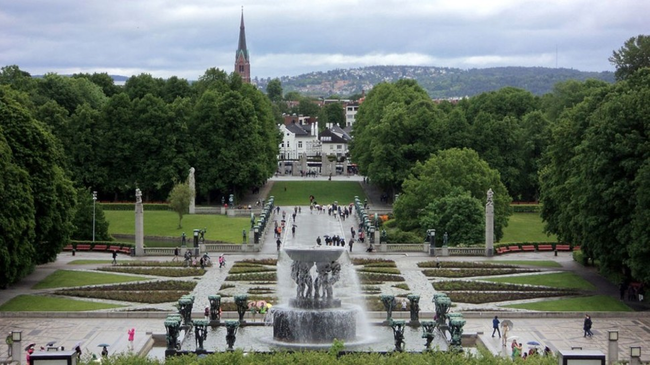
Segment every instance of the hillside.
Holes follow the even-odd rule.
[[[347,96],[369,90],[376,84],[382,82],[393,82],[404,78],[416,80],[429,94],[433,98],[444,98],[470,96],[510,86],[525,89],[536,95],[542,95],[551,91],[556,83],[568,80],[576,80],[597,79],[614,83],[614,72],[585,72],[571,69],[532,67],[507,67],[461,70],[453,68],[410,66],[371,66],[352,69],[338,69],[325,72],[313,72],[296,76],[286,76],[280,78],[284,92],[296,91],[303,95],[325,97],[332,95]],[[260,88],[264,90],[270,78],[255,80]]]

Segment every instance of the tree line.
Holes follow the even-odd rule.
[[[133,201],[135,188],[142,189],[144,201],[165,201],[175,183],[184,182],[191,166],[196,169],[197,198],[209,204],[229,195],[241,196],[251,188],[261,185],[275,172],[280,138],[271,104],[267,97],[253,86],[242,82],[240,76],[211,68],[194,83],[174,77],[165,80],[142,74],[129,78],[123,86],[117,86],[106,73],[76,74],[71,77],[52,74],[37,79],[14,65],[1,68],[0,76],[0,197],[5,209],[0,214],[0,282],[7,286],[32,271],[34,265],[52,261],[71,238],[88,239],[92,205],[91,191],[97,191],[100,200]],[[108,235],[99,206],[96,239],[107,239]]]
[[[495,221],[495,238],[500,239],[510,213],[509,201],[540,201],[547,232],[556,234],[560,240],[581,246],[587,257],[599,262],[600,268],[626,281],[634,279],[650,283],[650,268],[645,264],[650,258],[650,141],[650,37],[641,35],[630,39],[609,59],[616,67],[617,82],[613,84],[596,80],[562,82],[555,85],[552,92],[538,97],[525,90],[509,87],[462,100],[456,104],[433,102],[425,90],[412,79],[380,84],[372,89],[359,109],[353,129],[351,157],[358,165],[361,173],[380,186],[391,197],[399,193],[394,209],[398,228],[422,236],[429,227],[449,232],[449,244],[482,242],[481,224],[488,188],[494,191]]]

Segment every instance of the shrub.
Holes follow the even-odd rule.
[[[388,243],[423,243],[424,239],[421,235],[414,232],[409,232],[398,229],[387,230],[387,239]]]
[[[397,221],[394,219],[389,219],[383,223],[383,228],[384,228],[388,230],[397,228]]]

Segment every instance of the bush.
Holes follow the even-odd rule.
[[[135,211],[135,203],[102,203],[102,209],[104,210],[131,211]],[[143,209],[146,211],[166,211],[171,209],[167,203],[143,203]]]
[[[387,239],[388,243],[423,243],[424,239],[421,235],[414,232],[409,232],[398,229],[394,229],[390,230],[387,230]]]
[[[389,219],[383,223],[383,228],[387,229],[393,229],[397,228],[397,221],[394,219]]]
[[[512,204],[511,207],[514,213],[537,213],[537,214],[541,213],[541,210],[542,206],[538,204],[534,205],[526,204]]]

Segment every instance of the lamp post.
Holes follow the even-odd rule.
[[[96,210],[95,206],[96,206],[97,195],[97,191],[93,191],[93,232],[92,237],[93,245],[95,242],[95,228],[96,214]]]
[[[640,365],[641,363],[640,356],[641,358],[641,347],[636,346],[634,347],[630,347],[630,365]]]
[[[612,364],[617,362],[618,360],[618,339],[619,335],[618,331],[609,330],[608,333],[608,364]]]

